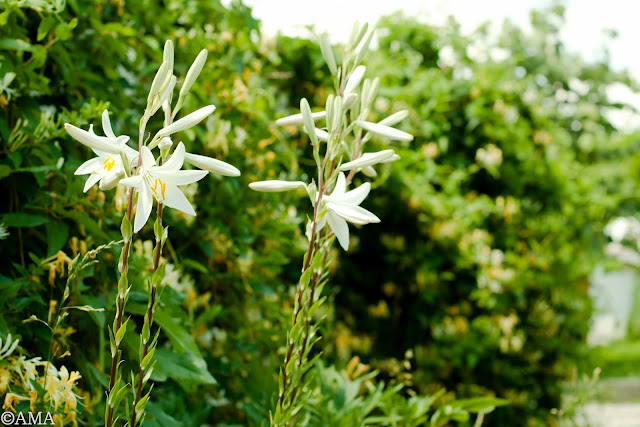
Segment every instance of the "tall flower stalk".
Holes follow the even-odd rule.
[[[163,227],[162,216],[165,205],[194,216],[195,211],[179,187],[203,179],[209,172],[229,176],[239,176],[240,172],[230,164],[205,156],[187,153],[181,141],[175,147],[170,136],[199,124],[215,111],[215,106],[209,105],[174,121],[192,86],[203,68],[207,54],[206,49],[200,52],[183,81],[176,104],[172,109],[173,93],[178,79],[173,75],[174,53],[173,44],[170,40],[165,43],[163,60],[151,85],[145,110],[140,120],[137,151],[128,146],[129,136],[116,136],[112,129],[107,110],[103,113],[102,125],[105,136],[95,135],[92,125],[88,132],[66,123],[64,128],[75,139],[91,148],[98,157],[82,164],[75,174],[90,174],[84,192],[97,183],[101,190],[108,190],[120,185],[128,187],[127,209],[122,222],[121,231],[124,242],[119,263],[120,276],[117,289],[116,310],[113,326],[109,328],[110,344],[112,358],[104,426],[110,427],[115,424],[118,406],[130,390],[133,396],[129,426],[133,427],[144,422],[145,410],[151,391],[142,394],[156,364],[153,358],[160,330],[151,338],[154,313],[157,307],[161,292],[158,288],[164,277],[165,265],[162,261],[162,249],[168,237],[168,227]],[[140,335],[139,369],[131,384],[124,380],[121,371],[122,354],[121,343],[126,333],[129,319],[123,320],[125,308],[131,286],[128,281],[128,264],[133,235],[143,229],[151,214],[154,198],[157,203],[154,231],[156,244],[154,249],[152,275],[148,283],[148,305]],[[147,123],[161,108],[164,113],[164,126],[151,138],[145,139]],[[185,161],[200,170],[182,170]],[[152,152],[156,147],[160,152],[157,158]],[[137,196],[135,220],[133,206]]]
[[[300,113],[280,119],[275,123],[283,126],[300,125],[311,141],[316,169],[316,178],[312,182],[273,180],[250,183],[250,187],[256,191],[269,192],[286,191],[305,188],[314,210],[306,228],[307,250],[303,259],[301,276],[296,290],[291,325],[287,333],[283,364],[279,376],[279,391],[271,416],[271,426],[289,426],[294,424],[310,393],[308,372],[316,358],[310,359],[311,350],[320,339],[314,315],[325,299],[321,295],[327,280],[331,246],[336,239],[345,252],[349,247],[349,223],[360,225],[381,222],[377,216],[360,206],[372,189],[368,181],[348,191],[357,173],[361,172],[367,176],[376,176],[374,165],[399,159],[392,149],[365,153],[366,142],[375,134],[391,140],[408,141],[414,139],[410,134],[391,127],[408,116],[408,111],[400,111],[377,123],[367,121],[378,89],[379,79],[364,79],[366,67],[360,64],[367,52],[374,32],[368,32],[367,25],[361,26],[356,23],[344,48],[342,62],[338,63],[326,35],[322,35],[319,40],[322,54],[334,78],[335,93],[328,96],[324,111],[312,113],[307,99],[300,100]]]

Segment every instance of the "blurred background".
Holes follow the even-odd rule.
[[[264,195],[248,191],[247,183],[265,179],[309,179],[313,164],[306,136],[296,128],[277,128],[274,119],[295,113],[303,96],[314,106],[322,106],[333,84],[312,30],[328,32],[335,43],[345,42],[354,20],[378,24],[376,48],[365,61],[368,76],[382,79],[371,122],[405,108],[411,113],[398,127],[416,136],[412,142],[390,145],[403,159],[381,169],[365,206],[383,221],[353,231],[349,253],[336,250],[323,311],[320,379],[330,376],[328,369],[346,373],[328,387],[321,380],[308,412],[337,425],[360,425],[349,411],[362,411],[373,396],[364,385],[350,393],[362,372],[378,372],[374,384],[403,387],[397,396],[378,402],[370,414],[408,413],[440,390],[435,407],[471,397],[498,396],[511,402],[482,417],[485,426],[581,425],[640,426],[640,295],[637,290],[638,238],[640,143],[635,20],[627,2],[470,2],[350,2],[236,1],[10,0],[0,5],[0,185],[3,238],[0,243],[0,334],[20,337],[20,354],[46,359],[80,372],[78,419],[85,425],[101,424],[108,353],[107,326],[112,320],[119,249],[105,249],[73,284],[72,303],[106,308],[106,312],[72,313],[55,335],[42,323],[22,323],[32,315],[51,321],[64,288],[66,259],[119,237],[124,190],[82,192],[85,180],[72,174],[91,154],[64,133],[65,121],[87,129],[108,107],[115,133],[134,135],[166,38],[176,43],[175,71],[183,76],[201,48],[208,49],[209,59],[183,110],[187,113],[212,102],[217,112],[199,127],[179,135],[189,150],[225,160],[242,170],[241,178],[211,177],[187,188],[198,217],[169,212],[168,273],[158,323],[163,328],[148,425],[266,425],[277,388],[277,374],[305,243],[302,227],[309,202],[299,194]],[[131,265],[132,294],[128,313],[139,329],[147,300],[143,285],[153,236],[150,226],[140,234]],[[136,365],[137,338],[133,326],[124,341]],[[374,139],[370,151],[390,146],[388,141]],[[453,424],[472,425],[477,419],[462,417]],[[16,389],[0,385],[0,397]]]

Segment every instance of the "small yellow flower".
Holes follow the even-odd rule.
[[[20,401],[27,401],[31,400],[27,397],[21,396],[14,393],[7,393],[5,397],[4,405],[3,406],[3,410],[8,411],[16,412],[15,408],[15,404]]]
[[[7,366],[3,366],[1,367],[0,368],[0,393],[5,393],[8,386],[11,380],[11,373],[8,368]]]

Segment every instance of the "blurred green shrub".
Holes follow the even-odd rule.
[[[283,134],[298,131],[273,127],[273,120],[293,110],[303,95],[322,105],[325,95],[319,88],[329,80],[319,50],[309,41],[288,38],[262,39],[250,10],[237,1],[228,10],[216,0],[125,2],[121,0],[8,0],[0,3],[0,207],[0,221],[8,227],[9,237],[0,241],[0,336],[20,337],[20,352],[29,357],[51,355],[55,364],[81,373],[79,420],[89,425],[101,424],[108,352],[106,320],[113,317],[118,249],[105,250],[73,280],[68,304],[104,307],[106,312],[72,312],[53,333],[42,323],[21,323],[33,314],[47,323],[57,316],[71,258],[118,238],[123,194],[107,195],[94,189],[82,195],[84,180],[71,174],[90,154],[63,133],[62,123],[98,124],[101,111],[108,107],[117,134],[132,134],[166,38],[175,40],[177,72],[183,74],[202,47],[209,51],[209,59],[185,113],[204,103],[217,104],[216,115],[198,130],[177,135],[193,151],[230,161],[244,173],[239,179],[208,179],[188,191],[199,215],[194,219],[172,214],[168,282],[157,322],[163,328],[148,425],[257,425],[267,423],[269,402],[277,388],[279,353],[292,307],[290,293],[300,271],[295,261],[305,251],[301,225],[294,220],[295,196],[263,197],[245,189],[248,182],[311,166],[296,163],[307,144],[284,142]],[[619,78],[603,64],[588,66],[562,51],[552,17],[537,15],[536,33],[530,38],[508,26],[499,44],[509,53],[505,60],[474,61],[468,55],[474,40],[489,40],[485,32],[463,38],[455,26],[438,30],[397,16],[385,21],[380,54],[369,61],[398,106],[379,101],[377,112],[412,108],[411,130],[417,137],[411,145],[397,148],[404,158],[379,178],[387,181],[370,207],[384,220],[380,226],[360,231],[359,250],[341,257],[323,350],[342,364],[356,352],[382,373],[354,387],[342,371],[319,365],[315,382],[319,390],[312,421],[343,420],[358,412],[362,418],[407,416],[416,425],[443,408],[449,416],[488,409],[500,401],[454,401],[451,393],[430,402],[443,384],[460,396],[497,395],[515,402],[484,419],[495,425],[519,424],[523,417],[544,419],[558,400],[559,384],[580,352],[589,313],[585,278],[592,265],[592,237],[618,199],[610,190],[631,193],[624,170],[631,161],[630,138],[620,138],[602,113],[607,106],[603,87]],[[139,329],[146,299],[143,287],[152,230],[144,229],[131,262],[132,293],[128,313]],[[453,64],[439,63],[441,49],[448,45],[457,59]],[[131,326],[124,341],[137,355],[136,329]],[[409,348],[413,353],[408,369],[403,358]],[[357,412],[343,412],[346,402]]]
[[[371,227],[361,230],[358,249],[341,258],[336,279],[336,311],[331,333],[337,343],[333,355],[345,361],[355,352],[393,377],[403,353],[410,348],[415,355],[411,378],[405,380],[424,394],[443,385],[464,397],[490,391],[513,402],[486,417],[487,425],[547,425],[552,422],[548,411],[560,405],[561,383],[569,377],[576,362],[582,358],[591,309],[586,280],[601,253],[601,229],[620,201],[632,195],[632,153],[638,139],[619,134],[607,114],[627,107],[609,102],[606,89],[614,82],[637,89],[627,75],[610,70],[605,62],[590,64],[566,51],[559,38],[563,10],[532,13],[532,31],[528,34],[506,22],[496,37],[486,26],[465,37],[453,21],[441,28],[429,26],[398,14],[383,20],[378,61],[371,60],[391,103],[378,99],[379,117],[402,108],[412,109],[412,123],[405,125],[417,133],[414,142],[397,148],[404,161],[394,164],[371,205],[383,220],[378,231]]]

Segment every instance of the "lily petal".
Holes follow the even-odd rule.
[[[131,187],[139,190],[143,185],[143,177],[140,175],[130,177],[120,180],[120,184],[121,184],[127,187]]]
[[[330,197],[335,198],[333,199],[338,199],[343,195],[345,194],[346,190],[346,178],[344,174],[345,173],[340,173],[337,179],[337,181],[334,189]]]
[[[180,170],[182,171],[168,173],[156,171],[152,173],[150,171],[150,175],[157,177],[169,185],[184,185],[199,181],[200,180],[205,177],[208,173],[207,171],[197,170]]]
[[[333,232],[336,236],[339,243],[345,251],[348,251],[349,243],[349,230],[347,222],[342,218],[334,213],[329,211],[325,216],[330,227]]]
[[[367,197],[369,193],[371,188],[371,183],[367,182],[354,189],[345,193],[339,200],[339,202],[342,202],[355,205],[359,205]]]
[[[195,211],[190,203],[186,197],[178,187],[174,185],[167,184],[165,195],[164,204],[169,207],[183,212],[187,214],[195,216],[196,215]]]
[[[97,174],[91,174],[89,178],[87,180],[84,187],[83,192],[85,192],[85,193],[103,177],[103,175]]]
[[[156,162],[154,157],[152,153],[147,146],[143,146],[141,151],[142,159],[142,167],[143,167],[148,170],[156,165]]]
[[[112,139],[116,139],[116,136],[113,131],[111,125],[109,117],[108,110],[105,109],[102,114],[102,124],[103,130],[106,136]]]
[[[179,171],[182,167],[184,162],[185,154],[185,146],[181,141],[176,147],[173,153],[167,161],[163,165],[158,168],[159,173],[161,168],[163,172],[175,172]]]
[[[153,204],[153,198],[150,190],[146,185],[142,185],[138,193],[138,199],[136,212],[134,224],[134,231],[136,233],[142,229],[147,222],[151,212]]]
[[[124,141],[125,142],[129,140],[129,136],[119,136],[115,141],[105,137],[100,137],[70,124],[65,123],[65,129],[69,134],[72,137],[79,142],[95,150],[98,150],[113,154],[120,154],[120,149],[119,144]]]
[[[327,204],[327,208],[344,219],[352,223],[360,225],[371,223],[376,223],[380,222],[380,219],[372,213],[361,207],[342,203],[328,202]]]
[[[116,186],[124,175],[124,173],[109,173],[111,174],[104,175],[100,182],[99,188],[103,191],[107,191],[110,190]]]
[[[100,169],[101,162],[100,158],[93,158],[83,163],[74,173],[74,175],[82,175],[92,173],[98,169]]]

